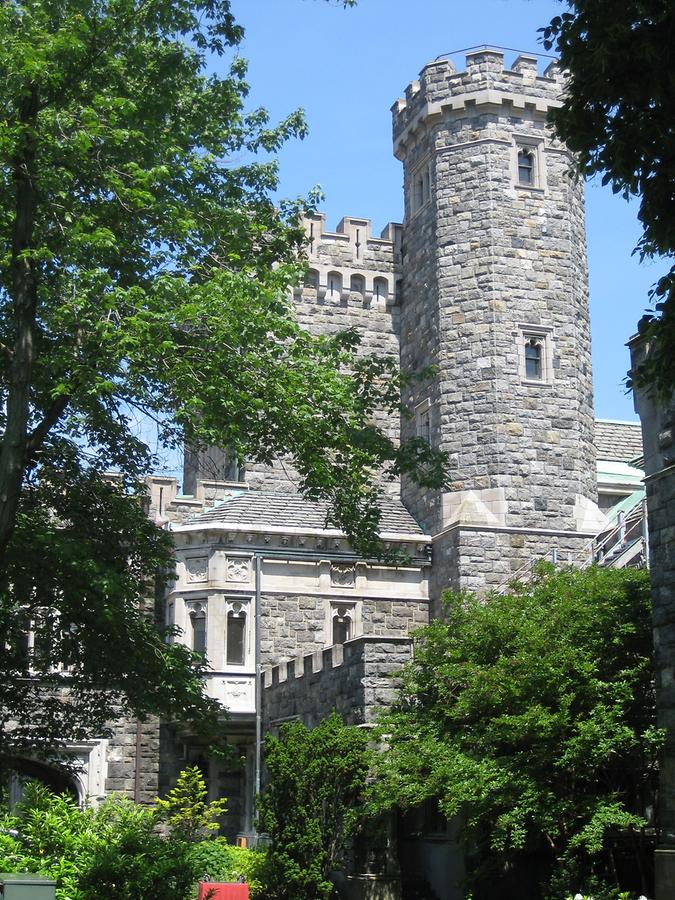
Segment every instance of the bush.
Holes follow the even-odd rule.
[[[198,839],[212,828],[214,816],[220,815],[224,807],[223,800],[208,804],[202,776],[193,768],[181,774],[176,788],[153,808],[140,806],[123,797],[109,797],[100,807],[80,809],[70,796],[54,796],[44,785],[34,782],[26,786],[23,801],[12,814],[0,815],[0,871],[15,873],[29,871],[57,880],[57,900],[138,900],[186,900],[196,896],[196,882],[207,873],[213,880],[236,880],[243,875],[250,884],[252,897],[261,896],[264,853],[228,846],[223,838]],[[156,829],[159,823],[169,825],[169,833],[164,835]]]

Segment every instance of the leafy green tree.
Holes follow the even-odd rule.
[[[303,136],[306,127],[299,111],[273,126],[264,110],[245,111],[245,63],[233,53],[242,35],[226,0],[13,0],[0,6],[0,537],[0,645],[11,648],[0,663],[1,701],[8,713],[31,709],[33,743],[46,746],[59,734],[95,735],[121,693],[121,705],[138,716],[151,712],[212,722],[214,710],[200,696],[199,670],[190,655],[152,635],[142,615],[149,574],[171,570],[169,543],[138,516],[139,479],[153,468],[153,453],[135,431],[134,415],[154,421],[165,445],[226,446],[234,455],[265,461],[290,453],[307,495],[331,501],[334,522],[346,529],[364,552],[376,553],[377,496],[372,469],[418,471],[428,482],[443,479],[444,460],[420,442],[399,449],[371,424],[377,407],[398,408],[400,384],[394,360],[359,358],[354,333],[315,339],[298,327],[289,300],[289,285],[301,278],[303,235],[297,221],[303,203],[273,203],[278,173],[273,154],[288,137]],[[69,701],[42,711],[25,677],[48,674],[59,698],[61,664],[68,665]],[[209,74],[210,58],[232,55],[227,75]],[[102,474],[109,469],[121,473],[116,496]],[[26,714],[11,739],[28,737]],[[36,632],[34,647],[25,653],[25,633]]]
[[[562,67],[570,74],[563,106],[551,113],[555,129],[576,154],[579,171],[584,175],[600,174],[604,184],[611,184],[613,192],[640,198],[639,217],[644,229],[639,249],[642,256],[672,258],[675,253],[675,218],[672,211],[675,194],[675,137],[672,126],[675,110],[672,64],[675,9],[671,0],[626,0],[618,6],[610,0],[566,0],[570,11],[554,18],[548,27],[542,29],[544,46],[557,52]],[[652,344],[646,363],[631,374],[638,383],[653,385],[666,396],[675,388],[675,266],[654,287],[655,312],[642,317],[639,330]]]
[[[268,853],[269,897],[281,900],[319,900],[331,897],[334,889],[329,875],[342,865],[347,847],[358,826],[369,767],[368,735],[361,729],[344,725],[339,716],[334,713],[311,731],[298,721],[282,726],[280,739],[269,735],[265,741],[265,761],[269,778],[261,799],[259,829],[269,835],[271,843]]]
[[[418,632],[414,659],[405,669],[399,700],[383,724],[386,750],[377,758],[371,799],[375,809],[414,808],[426,801],[436,801],[442,814],[462,823],[471,861],[469,867],[476,897],[507,896],[510,884],[516,895],[559,897],[580,892],[615,898],[621,886],[649,893],[653,824],[649,819],[655,806],[656,758],[661,738],[655,723],[649,583],[647,572],[594,568],[541,573],[533,582],[484,599],[466,594],[446,596],[446,617]],[[541,884],[531,883],[533,872],[539,876]]]

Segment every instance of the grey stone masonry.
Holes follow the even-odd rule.
[[[157,798],[159,790],[160,723],[156,717],[151,717],[143,722],[123,718],[114,724],[114,733],[108,745],[107,766],[107,776],[105,786],[106,793],[118,793],[142,803],[150,804]]]
[[[306,220],[308,264],[309,268],[304,284],[294,289],[294,303],[299,324],[313,335],[331,335],[352,329],[358,333],[360,340],[359,353],[365,355],[390,356],[398,367],[399,356],[399,294],[401,226],[390,222],[378,237],[371,234],[371,220],[344,216],[333,233],[325,229],[325,215],[315,214]],[[247,462],[244,478],[251,487],[296,490],[299,480],[289,460],[282,460],[270,467]],[[382,412],[374,420],[393,440],[399,441],[399,420],[398,411],[389,414]],[[398,493],[399,487],[397,481],[386,481],[385,485],[389,493]]]
[[[429,618],[428,602],[424,600],[415,601],[407,598],[390,599],[354,596],[329,598],[310,594],[297,596],[278,594],[263,594],[261,598],[261,657],[264,665],[270,665],[284,659],[321,650],[331,643],[329,609],[343,602],[358,609],[359,627],[364,636],[373,637],[389,636],[407,638],[412,630],[428,624]]]
[[[636,392],[635,407],[641,420],[644,454],[645,482],[648,512],[649,558],[654,632],[657,718],[659,726],[666,730],[666,740],[661,761],[659,779],[659,813],[660,839],[655,861],[656,900],[671,900],[675,887],[675,394],[669,402],[657,400],[652,393]],[[630,344],[633,366],[642,361],[650,349],[637,337]]]
[[[339,713],[347,724],[373,724],[380,712],[389,707],[395,698],[398,683],[396,677],[412,656],[412,640],[404,637],[362,637],[276,666],[264,672],[264,688],[262,693],[263,727],[265,732],[290,719],[299,718],[311,728],[334,710]]]
[[[405,209],[401,311],[401,366],[412,371],[433,363],[437,374],[411,387],[403,399],[419,413],[401,426],[403,440],[416,432],[450,454],[451,476],[448,492],[427,491],[407,481],[403,484],[403,500],[424,529],[434,534],[465,521],[514,529],[593,532],[596,513],[595,459],[583,187],[567,175],[571,154],[553,136],[545,121],[548,109],[560,104],[561,79],[554,66],[538,76],[536,58],[521,55],[507,71],[501,51],[483,50],[467,55],[467,72],[457,73],[449,59],[429,64],[393,108],[394,153],[404,164]],[[525,355],[531,341],[538,356],[538,372],[529,371]]]

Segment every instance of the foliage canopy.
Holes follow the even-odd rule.
[[[563,106],[550,114],[556,130],[577,156],[579,171],[584,175],[602,174],[602,184],[611,184],[613,192],[640,198],[639,216],[644,232],[638,248],[643,257],[672,257],[675,253],[675,137],[672,126],[675,115],[675,93],[672,66],[675,8],[670,0],[626,0],[618,7],[609,0],[566,0],[570,11],[554,18],[548,27],[542,29],[545,48],[554,48],[562,68],[570,74]],[[647,361],[630,374],[636,383],[651,385],[667,396],[675,389],[675,266],[652,289],[655,311],[642,317],[639,329],[652,346]]]
[[[122,900],[143,897],[147,900],[183,900],[196,894],[196,882],[207,874],[214,879],[228,881],[247,874],[255,898],[262,886],[256,875],[264,869],[264,854],[229,846],[222,838],[194,840],[195,809],[202,827],[222,812],[222,801],[204,805],[205,784],[198,770],[187,770],[180,775],[168,808],[158,801],[154,808],[141,806],[121,797],[108,797],[99,808],[79,808],[73,798],[66,795],[56,796],[36,781],[25,785],[23,801],[9,814],[0,814],[0,870],[4,872],[30,872],[45,875],[57,881],[57,900],[101,900],[112,897]],[[168,834],[160,835],[156,828],[158,822],[170,825]]]
[[[650,846],[646,830],[656,791],[656,758],[661,739],[655,723],[649,581],[645,571],[590,568],[583,571],[544,572],[532,583],[483,600],[467,594],[446,596],[446,617],[418,632],[415,657],[405,670],[399,701],[382,725],[387,736],[385,753],[377,757],[372,797],[375,808],[411,808],[433,799],[447,818],[460,817],[474,858],[471,868],[478,889],[494,883],[503,891],[512,876],[523,889],[534,873],[542,883],[528,885],[532,895],[561,896],[570,890],[598,895],[602,885],[616,891],[627,874],[621,864],[627,849],[633,856],[630,872],[641,871],[645,883],[629,886],[648,894]]]
[[[417,471],[423,481],[442,481],[445,462],[421,442],[398,449],[371,423],[377,407],[399,408],[400,385],[395,360],[360,358],[354,333],[318,339],[299,329],[290,305],[289,286],[302,278],[301,202],[274,203],[278,169],[273,155],[286,139],[305,134],[300,111],[274,126],[264,110],[245,111],[245,62],[233,52],[243,35],[226,0],[14,0],[0,6],[0,469],[0,642],[13,648],[0,667],[1,684],[22,687],[7,713],[38,708],[23,680],[67,664],[71,703],[34,719],[34,742],[48,744],[60,734],[93,734],[115,711],[109,700],[118,692],[134,715],[155,712],[209,722],[216,708],[200,697],[198,661],[151,633],[140,612],[149,574],[171,570],[169,543],[137,515],[139,479],[153,468],[153,454],[134,426],[137,413],[154,422],[166,445],[217,446],[263,462],[289,453],[307,494],[330,501],[334,519],[364,552],[377,553],[377,498],[372,469]],[[227,74],[210,74],[209,59],[230,56]],[[107,469],[121,473],[117,498],[102,476]],[[26,654],[22,634],[36,632],[36,644]]]

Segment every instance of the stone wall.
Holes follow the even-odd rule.
[[[644,455],[645,482],[647,501],[649,558],[654,630],[657,716],[659,726],[666,730],[666,740],[660,766],[659,821],[661,831],[655,860],[656,900],[670,900],[675,894],[675,395],[667,402],[659,400],[650,393],[639,391],[635,395],[635,407],[641,419]],[[641,362],[650,349],[638,337],[630,343],[633,366]]]
[[[488,529],[483,526],[455,526],[443,532],[434,543],[435,565],[432,570],[430,589],[430,617],[438,617],[442,611],[440,599],[444,590],[460,591],[464,589],[481,593],[487,590],[503,590],[513,578],[526,578],[533,562],[545,560],[579,565],[588,561],[593,549],[591,536],[561,531],[551,532],[499,529]]]
[[[107,761],[106,793],[118,793],[142,803],[152,804],[158,795],[159,789],[159,771],[160,725],[157,717],[151,717],[143,723],[127,718],[114,723],[114,733],[108,744]]]
[[[391,704],[395,697],[397,686],[395,677],[412,655],[412,641],[405,637],[363,636],[345,643],[293,660],[265,671],[263,695],[263,728],[265,732],[290,719],[299,718],[310,728],[335,710],[347,724],[373,724],[377,715]]]
[[[366,636],[382,636],[407,637],[412,630],[428,623],[428,604],[427,600],[393,599],[379,599],[349,595],[346,599],[339,596],[294,595],[275,594],[261,596],[261,654],[264,665],[271,665],[281,660],[321,650],[331,643],[330,624],[330,609],[340,605],[341,600],[354,610],[356,633]]]

